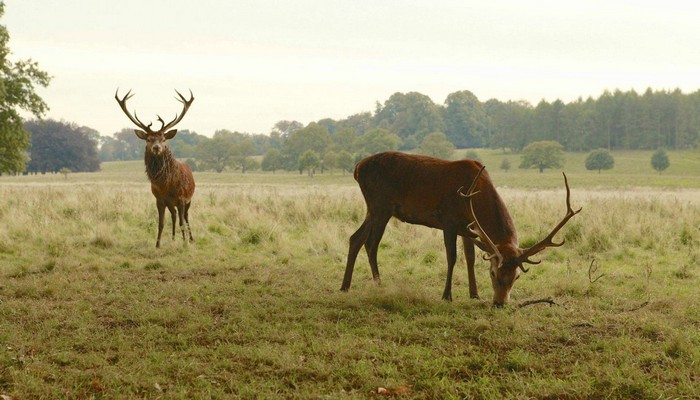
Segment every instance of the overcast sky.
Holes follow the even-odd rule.
[[[128,103],[141,119],[172,118],[182,107],[173,97],[175,90],[193,90],[196,99],[179,128],[210,136],[218,129],[267,134],[278,120],[298,120],[304,124],[324,118],[341,119],[358,112],[373,111],[377,101],[383,102],[396,92],[419,91],[441,105],[449,93],[470,89],[482,102],[488,99],[571,102],[579,97],[598,96],[605,90],[681,89],[686,94],[700,89],[700,3],[673,1],[522,1],[296,0],[282,1],[260,0],[119,0],[6,0],[6,13],[0,23],[8,27],[13,60],[32,58],[54,77],[49,87],[39,91],[51,108],[47,116],[95,128],[104,136],[131,126],[113,99],[116,88],[137,93]]]

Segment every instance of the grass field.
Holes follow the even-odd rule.
[[[584,208],[558,235],[567,239],[565,247],[545,251],[542,262],[516,283],[508,308],[492,309],[487,263],[477,260],[477,279],[483,300],[469,300],[463,256],[458,261],[451,304],[440,300],[445,278],[445,258],[440,231],[391,221],[378,254],[383,286],[374,285],[364,251],[358,258],[351,291],[340,293],[348,240],[364,217],[364,202],[351,175],[245,174],[195,173],[198,186],[190,214],[195,244],[165,238],[162,249],[154,249],[157,220],[155,206],[141,162],[104,164],[102,173],[0,177],[0,397],[16,399],[45,398],[354,398],[383,397],[378,388],[396,389],[395,398],[629,399],[700,398],[700,153],[670,153],[671,167],[661,175],[650,169],[650,152],[615,153],[616,169],[599,174],[583,169],[584,154],[570,155],[565,168],[572,190],[572,206]],[[510,157],[517,167],[518,157],[485,150],[480,153],[513,216],[523,244],[533,243],[547,233],[565,212],[563,182],[559,171],[498,171],[501,157]],[[526,301],[550,297],[557,303],[516,307]]]

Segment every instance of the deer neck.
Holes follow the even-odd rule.
[[[172,175],[176,168],[176,161],[170,149],[166,148],[160,155],[155,155],[149,152],[146,153],[144,158],[147,176],[152,183],[165,183]]]

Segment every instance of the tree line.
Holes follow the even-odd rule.
[[[361,157],[387,150],[406,150],[449,159],[454,148],[494,148],[519,154],[529,144],[542,141],[558,142],[564,151],[588,151],[601,148],[611,150],[672,148],[681,149],[696,147],[700,138],[700,91],[686,95],[678,91],[654,91],[650,89],[640,96],[634,91],[606,91],[596,99],[579,100],[566,104],[559,100],[549,103],[543,100],[535,106],[523,101],[501,101],[492,99],[482,103],[470,91],[461,91],[450,94],[443,105],[434,104],[428,96],[416,92],[396,93],[382,104],[377,103],[374,112],[362,112],[340,120],[324,119],[304,125],[297,121],[278,121],[269,134],[249,134],[222,129],[215,132],[211,138],[188,130],[181,130],[169,143],[176,157],[185,159],[196,170],[238,170],[242,172],[259,169],[273,172],[279,170],[300,171],[333,170],[348,171]],[[75,155],[67,156],[63,147],[66,141],[78,145],[85,136],[93,143],[100,161],[131,160],[143,158],[143,142],[134,135],[132,128],[125,128],[109,136],[101,136],[94,130],[73,124],[48,120],[27,122],[24,127],[33,134],[27,172],[56,172],[63,166],[75,171],[94,170],[94,161],[81,160],[81,154],[94,159],[94,154],[78,147]],[[51,141],[56,147],[45,146],[47,135],[54,135]],[[72,141],[67,138],[71,131],[77,136]]]

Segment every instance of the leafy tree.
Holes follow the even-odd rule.
[[[97,142],[92,134],[95,130],[73,124],[51,120],[36,120],[25,123],[25,129],[31,133],[31,141],[30,160],[26,167],[29,172],[52,173],[58,173],[63,167],[75,172],[92,172],[100,169],[100,162],[97,156]]]
[[[358,136],[352,128],[344,127],[339,130],[336,134],[332,136],[332,140],[336,149],[341,150],[345,150],[352,151],[354,148],[354,144],[358,137]]]
[[[272,171],[274,174],[276,170],[284,167],[284,158],[280,150],[276,148],[269,148],[263,157],[261,166],[263,171]]]
[[[359,155],[364,156],[375,154],[380,152],[398,149],[401,143],[401,139],[396,135],[389,132],[387,129],[376,128],[368,131],[357,139],[356,143],[356,147],[358,150]]]
[[[585,161],[585,166],[587,170],[598,170],[599,174],[603,170],[613,169],[614,163],[614,159],[611,153],[606,149],[598,149],[591,152],[587,157]]]
[[[559,143],[554,141],[540,141],[531,143],[524,148],[520,168],[530,168],[535,167],[542,173],[545,168],[558,168],[562,166],[564,159],[562,150],[563,146]]]
[[[252,166],[250,157],[255,154],[255,144],[251,138],[245,138],[237,143],[233,144],[231,148],[231,152],[233,153],[232,164],[236,166],[241,168],[242,173],[244,173]]]
[[[284,140],[285,140],[293,133],[298,130],[303,128],[303,124],[297,121],[280,120],[276,123],[273,128],[273,133],[275,133]]]
[[[64,179],[67,180],[68,176],[72,171],[71,172],[70,168],[64,167],[59,170],[60,171],[58,172],[64,175]]]
[[[443,116],[445,127],[445,133],[449,140],[457,147],[480,147],[484,145],[486,141],[487,129],[487,118],[483,106],[475,95],[467,90],[449,94],[445,102],[445,106]]]
[[[197,146],[195,153],[198,168],[202,170],[213,170],[220,173],[227,167],[232,165],[235,156],[233,147],[235,146],[230,141],[223,137],[216,137],[214,138],[201,141]]]
[[[316,155],[323,154],[331,143],[327,128],[316,123],[310,123],[309,125],[290,134],[284,144],[283,149],[284,153],[292,163],[298,163],[299,157],[307,151],[312,150]]]
[[[344,176],[345,172],[350,170],[355,165],[353,155],[347,151],[342,150],[338,153],[336,163],[337,167],[343,171]]]
[[[472,150],[468,150],[465,154],[464,157],[465,159],[469,159],[479,161],[481,161],[481,159],[479,155],[476,151]]]
[[[444,133],[440,132],[433,132],[426,136],[418,149],[419,154],[428,155],[434,157],[446,159],[450,159],[454,152],[455,146],[448,140]]]
[[[663,148],[659,148],[656,152],[653,153],[651,160],[651,164],[654,169],[660,173],[665,170],[670,166],[670,161],[668,156],[666,152]]]
[[[337,163],[338,154],[334,151],[330,150],[323,155],[322,166],[322,172],[323,174],[323,169],[327,169],[332,172],[333,168],[335,168]]]
[[[501,162],[500,167],[504,172],[508,172],[509,171],[511,167],[511,163],[510,159],[506,158],[504,158]]]
[[[388,131],[397,135],[406,145],[406,139],[411,138],[413,143],[420,143],[428,133],[438,131],[444,131],[444,125],[441,113],[440,107],[434,104],[428,96],[415,92],[404,93],[395,93],[385,102],[383,107],[379,105],[375,118],[375,126],[379,128],[387,129]]]
[[[47,87],[50,81],[49,75],[40,69],[37,63],[31,60],[26,60],[14,62],[8,59],[11,53],[8,46],[9,34],[5,26],[0,25],[0,173],[17,173],[24,170],[27,160],[26,156],[30,143],[30,134],[25,130],[19,110],[27,111],[37,118],[41,117],[49,108],[35,91],[35,86]],[[5,3],[0,1],[0,19],[4,14]]]
[[[320,160],[319,154],[312,150],[307,150],[298,158],[298,168],[301,174],[302,170],[308,170],[308,175],[313,177],[313,173],[318,166],[319,166]]]

